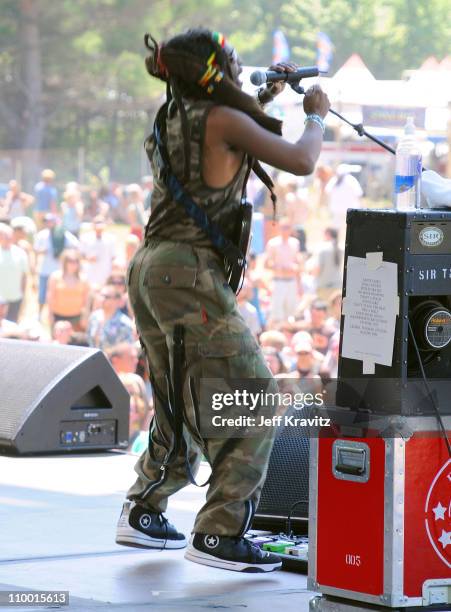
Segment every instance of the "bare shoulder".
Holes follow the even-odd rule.
[[[231,125],[236,125],[237,121],[238,123],[249,121],[256,123],[243,112],[225,105],[214,105],[208,115],[207,122],[207,126],[212,127],[219,128],[223,127],[226,128]]]

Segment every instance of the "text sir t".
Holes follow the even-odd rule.
[[[446,280],[451,279],[451,268],[431,268],[433,269],[418,270],[418,278],[420,281],[425,280],[432,280],[441,279]]]

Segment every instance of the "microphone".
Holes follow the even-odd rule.
[[[263,71],[254,71],[250,76],[250,80],[253,85],[258,86],[268,82],[273,82],[282,81],[290,83],[297,83],[303,78],[307,78],[314,77],[319,75],[319,70],[315,65],[310,67],[299,68],[295,71],[291,72]]]

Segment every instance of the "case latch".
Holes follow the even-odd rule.
[[[336,440],[333,445],[332,462],[332,469],[335,477],[342,480],[348,480],[360,482],[367,482],[369,479],[370,449],[368,445],[364,443],[345,440]]]

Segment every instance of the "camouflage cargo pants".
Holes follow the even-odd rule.
[[[257,505],[265,478],[274,435],[272,428],[256,438],[233,438],[203,437],[196,425],[196,395],[202,378],[272,378],[257,344],[237,309],[235,295],[226,282],[220,259],[211,249],[193,248],[189,244],[153,240],[139,249],[130,266],[128,276],[129,296],[135,315],[138,332],[147,354],[154,389],[155,415],[151,427],[149,448],[140,458],[135,467],[138,477],[126,496],[156,512],[166,511],[168,497],[189,483],[185,463],[187,456],[194,475],[203,454],[213,468],[205,504],[196,517],[193,532],[232,536],[243,534],[248,528]],[[184,437],[186,444],[175,461],[161,469],[171,447],[172,434],[167,415],[168,392],[167,375],[173,366],[172,338],[175,324],[184,324],[185,356],[183,369]]]

